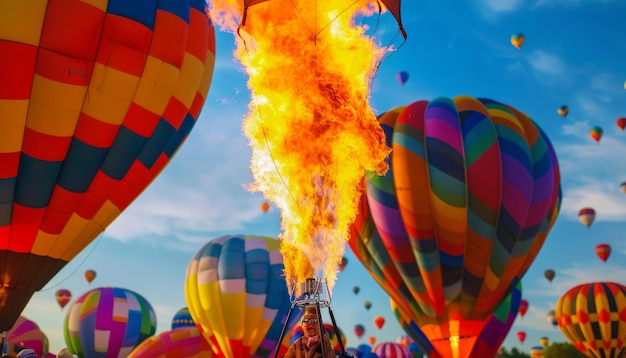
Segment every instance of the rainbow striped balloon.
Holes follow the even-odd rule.
[[[478,337],[483,326],[465,323],[485,321],[514,289],[537,255],[558,215],[561,199],[559,167],[555,152],[546,134],[527,116],[511,106],[491,100],[462,96],[414,102],[405,107],[396,108],[378,117],[392,151],[389,172],[384,176],[367,175],[366,194],[361,200],[358,214],[351,230],[350,247],[369,272],[397,304],[415,321],[437,350],[445,356],[461,356],[470,351],[474,341],[456,342],[454,337]]]
[[[124,211],[170,162],[198,120],[211,83],[215,58],[215,34],[204,0],[156,1],[101,0],[97,1],[67,0],[3,1],[0,16],[0,196],[0,271],[5,300],[0,310],[0,332],[9,329],[31,297]]]
[[[129,358],[210,358],[214,355],[208,342],[199,331],[197,327],[192,327],[183,327],[160,333],[145,340],[134,349],[128,356]]]
[[[138,345],[143,341],[154,334],[156,330],[156,316],[152,307],[146,299],[131,290],[120,288],[105,287],[91,290],[85,293],[72,303],[67,312],[64,323],[64,336],[68,349],[75,354],[85,358],[104,358],[125,357]]]

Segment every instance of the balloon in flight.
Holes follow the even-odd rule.
[[[527,311],[528,310],[529,304],[528,300],[524,299],[521,299],[518,311],[518,314],[523,318]]]
[[[544,276],[550,283],[554,279],[556,274],[555,271],[551,269],[548,269],[544,271]]]
[[[620,130],[624,131],[626,127],[626,119],[625,117],[621,117],[616,120],[616,124]]]
[[[55,294],[55,298],[57,302],[61,308],[62,310],[70,301],[72,296],[71,291],[70,291],[66,289],[58,289]]]
[[[462,96],[415,102],[405,107],[394,108],[378,117],[386,133],[388,144],[392,149],[389,172],[384,176],[367,175],[366,192],[360,203],[358,215],[351,229],[350,248],[380,286],[414,319],[442,356],[465,357],[471,350],[490,316],[520,280],[538,253],[558,215],[561,199],[559,167],[555,152],[547,136],[532,119],[513,107],[493,100]],[[458,342],[452,337],[465,337]]]
[[[408,81],[409,77],[409,76],[408,72],[404,71],[399,71],[396,76],[396,80],[402,85],[403,85]]]
[[[523,344],[525,340],[527,335],[525,331],[521,331],[521,330],[516,332],[516,336],[519,342]]]
[[[557,302],[555,309],[558,326],[564,335],[575,348],[590,357],[623,357],[626,352],[626,306],[626,286],[613,282],[592,282],[575,286],[562,295]]]
[[[384,317],[380,315],[378,315],[374,317],[373,321],[376,327],[380,329],[382,329],[386,321]]]
[[[271,207],[269,203],[270,202],[265,201],[261,203],[260,208],[263,213],[267,213]]]
[[[590,207],[586,207],[579,210],[578,217],[580,222],[587,227],[590,227],[594,221],[596,216],[596,213],[594,209]]]
[[[0,308],[0,331],[9,330],[34,293],[44,287],[51,278],[107,228],[146,188],[173,158],[198,119],[211,83],[215,53],[215,33],[203,1],[192,0],[168,1],[43,1],[32,2],[11,1],[3,3],[0,15],[0,72],[4,73],[0,82],[0,177],[4,183],[0,187],[0,264],[3,292],[3,304]]]
[[[171,325],[172,330],[180,328],[189,327],[196,327],[196,325],[192,318],[188,308],[185,307],[178,310],[175,314],[172,320]]]
[[[84,274],[85,280],[89,283],[93,282],[97,275],[96,271],[91,269],[89,269],[84,272]]]
[[[510,40],[512,45],[518,49],[520,49],[522,46],[525,40],[525,38],[523,34],[521,33],[516,34],[512,35]]]
[[[611,246],[603,243],[604,244],[600,244],[596,245],[595,250],[596,255],[605,263],[608,259],[611,253]]]
[[[569,111],[569,110],[568,106],[564,105],[557,109],[557,113],[563,117],[566,117],[568,115]]]
[[[589,133],[589,134],[592,139],[597,142],[601,142],[600,141],[603,135],[603,130],[602,128],[598,126],[593,126]]]
[[[622,193],[626,194],[626,181],[623,181],[620,185],[620,189]]]
[[[539,341],[541,345],[541,346],[545,347],[549,345],[550,340],[549,338],[544,336],[545,337],[541,337]]]
[[[65,341],[69,350],[80,357],[91,358],[103,358],[102,352],[106,352],[106,357],[126,357],[143,341],[154,334],[156,330],[156,314],[149,302],[142,296],[135,292],[127,289],[114,287],[99,287],[91,290],[83,294],[69,306],[63,325]]]
[[[356,324],[354,327],[354,332],[357,337],[360,338],[364,335],[365,331],[365,327],[361,324]]]

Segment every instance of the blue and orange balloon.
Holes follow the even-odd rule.
[[[197,327],[187,307],[185,307],[178,310],[175,314],[172,320],[171,325],[172,330],[180,328]]]
[[[525,40],[525,36],[521,33],[516,34],[512,35],[510,40],[512,45],[516,48],[519,49],[521,48]]]
[[[169,163],[194,126],[207,96],[212,77],[215,54],[215,31],[202,0],[161,1],[149,0],[138,2],[121,0],[87,1],[74,0],[44,1],[33,2],[12,1],[3,3],[0,15],[0,70],[3,74],[0,84],[0,182],[0,273],[4,304],[0,309],[0,332],[10,328],[32,296],[122,213]]]
[[[566,117],[568,115],[569,111],[569,110],[568,106],[564,105],[557,109],[557,113],[563,117]]]
[[[555,152],[548,138],[533,120],[515,108],[493,100],[462,96],[454,98],[438,98],[432,101],[417,101],[405,107],[396,108],[378,117],[387,137],[387,143],[391,148],[390,169],[385,176],[367,175],[366,192],[360,203],[358,215],[351,229],[350,247],[375,280],[416,322],[442,356],[465,357],[472,349],[488,318],[515,287],[537,255],[558,215],[561,199],[559,167]],[[453,337],[466,337],[458,342]]]
[[[601,142],[600,141],[603,135],[603,130],[601,127],[595,126],[590,130],[589,134],[592,139],[597,142]]]

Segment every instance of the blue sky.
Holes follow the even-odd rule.
[[[402,10],[408,41],[382,64],[372,85],[371,104],[376,114],[417,100],[460,95],[491,98],[512,105],[534,119],[550,137],[559,159],[562,176],[563,200],[561,213],[542,250],[523,279],[523,297],[531,302],[527,314],[515,322],[503,346],[528,349],[539,344],[539,337],[546,336],[553,341],[566,341],[565,337],[545,319],[561,295],[575,285],[598,280],[626,284],[626,195],[620,192],[619,184],[626,179],[626,133],[619,130],[614,120],[626,115],[626,28],[623,23],[626,2],[618,0],[472,0],[405,1]],[[58,288],[69,288],[76,298],[92,287],[113,286],[131,289],[146,297],[157,313],[157,332],[168,331],[175,312],[185,306],[184,283],[186,267],[194,253],[213,238],[233,234],[278,235],[281,218],[274,208],[264,215],[258,208],[263,196],[246,191],[242,186],[252,181],[249,165],[250,152],[240,127],[250,98],[242,68],[232,56],[234,41],[231,34],[218,33],[215,73],[209,95],[197,125],[173,161],[148,189],[98,238],[53,278],[41,292],[36,293],[22,315],[36,322],[50,338],[52,353],[65,346],[62,330],[65,311],[61,311],[53,296]],[[365,343],[367,335],[376,335],[378,342],[395,340],[402,332],[390,311],[388,298],[347,248],[348,267],[340,274],[334,290],[332,308],[340,328],[346,333],[349,347]],[[586,205],[596,208],[596,222],[588,229],[578,221],[577,211]],[[593,247],[600,243],[612,244],[613,253],[605,264],[596,257]],[[509,43],[511,34],[522,32],[527,40],[519,51]],[[592,126],[603,126],[604,136],[598,144],[587,134]],[[83,279],[83,271],[94,268],[99,275],[90,285]],[[366,326],[366,335],[359,341],[352,329],[358,322]],[[396,72],[409,71],[409,80],[403,87],[395,80]],[[384,315],[388,321],[381,331],[372,322],[374,315]],[[526,342],[521,346],[514,336],[519,329],[528,332]],[[547,268],[556,270],[556,277],[551,284],[542,275]],[[564,119],[555,112],[562,105],[568,105],[571,113]],[[368,312],[362,305],[366,299],[374,304]],[[361,292],[354,296],[352,287],[359,284]]]

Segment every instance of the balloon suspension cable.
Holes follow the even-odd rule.
[[[283,326],[279,339],[276,344],[273,358],[277,358],[286,329],[290,322],[291,316],[295,307],[299,307],[303,310],[310,306],[316,307],[318,314],[319,331],[322,336],[325,331],[321,312],[321,308],[326,307],[328,310],[334,332],[337,337],[340,350],[338,357],[347,358],[354,357],[346,352],[336,323],[334,315],[330,306],[332,301],[331,294],[326,281],[321,278],[307,278],[305,282],[301,283],[303,292],[299,299],[293,300],[291,307]],[[322,347],[322,358],[336,358],[334,357],[326,357],[326,352]]]

